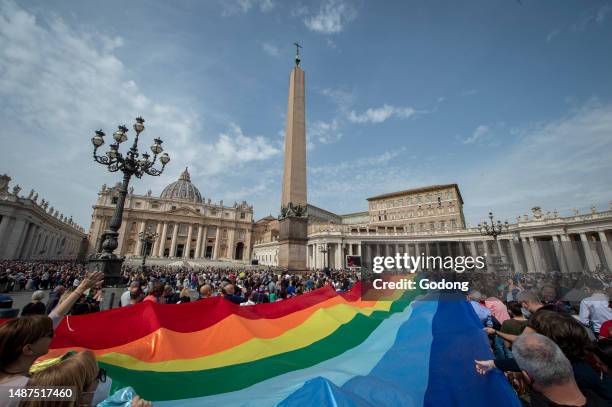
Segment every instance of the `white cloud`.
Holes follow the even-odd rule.
[[[560,34],[561,31],[558,29],[556,29],[550,32],[549,33],[546,38],[546,42],[551,42],[556,36]]]
[[[223,9],[222,14],[224,16],[230,16],[240,14],[245,14],[249,12],[253,7],[258,7],[261,12],[266,12],[270,11],[275,7],[275,3],[271,0],[222,0],[221,4]]]
[[[354,92],[338,88],[324,88],[319,92],[323,95],[327,97],[336,105],[338,110],[343,113],[347,113],[350,108],[354,102],[355,98]]]
[[[490,129],[488,126],[484,125],[479,125],[474,131],[471,136],[467,138],[462,140],[463,145],[464,144],[473,144],[477,142],[482,140],[482,139],[490,134]]]
[[[299,5],[293,6],[291,9],[290,16],[295,18],[296,17],[302,17],[308,14],[309,14],[309,9],[307,6],[303,5]]]
[[[265,42],[261,44],[261,46],[264,52],[271,56],[275,57],[279,56],[279,48],[275,45],[271,43],[267,42]]]
[[[404,147],[393,151],[386,151],[380,154],[367,157],[363,157],[352,160],[345,160],[332,164],[311,167],[309,171],[315,175],[321,175],[327,177],[334,177],[351,173],[356,170],[363,169],[368,170],[375,166],[383,166],[388,164],[396,158],[402,155],[406,150]]]
[[[317,141],[322,144],[329,144],[334,143],[338,141],[342,138],[343,134],[339,132],[339,124],[337,119],[335,119],[330,122],[318,121],[311,124],[310,125],[307,132],[309,137]]]
[[[335,34],[340,32],[344,29],[345,25],[353,20],[357,17],[357,12],[353,5],[344,0],[324,0],[317,14],[309,16],[304,19],[304,23],[309,30],[323,34]]]
[[[378,108],[369,108],[363,113],[359,114],[352,110],[348,115],[349,122],[357,123],[381,123],[392,117],[403,118],[409,118],[415,115],[417,111],[410,107],[397,107],[386,104]]]
[[[595,17],[595,21],[598,23],[603,23],[605,20],[607,15],[611,10],[612,12],[612,5],[608,4],[606,4],[600,8],[597,12]]]
[[[172,159],[163,177],[144,177],[133,182],[136,190],[158,190],[176,178],[187,164],[194,176],[217,174],[230,162],[233,169],[247,163],[268,159],[281,151],[264,138],[245,136],[238,126],[232,124],[228,132],[220,135],[216,141],[207,141],[201,134],[200,116],[186,106],[179,106],[156,100],[142,91],[126,67],[114,52],[118,46],[127,46],[120,37],[111,37],[95,32],[75,30],[58,18],[38,17],[10,1],[0,1],[0,120],[3,124],[0,134],[0,145],[11,147],[0,149],[1,172],[9,171],[15,182],[27,189],[34,188],[57,208],[70,215],[69,210],[74,210],[75,219],[87,227],[91,206],[101,183],[116,183],[120,178],[92,161],[90,139],[95,129],[103,128],[107,133],[107,145],[116,125],[126,123],[129,127],[136,116],[141,115],[146,119],[146,129],[140,140],[141,151],[147,150],[154,137],[160,136]]]
[[[202,154],[197,154],[201,157],[207,157],[208,159],[202,163],[206,174],[218,174],[230,167],[238,166],[253,161],[259,161],[266,160],[280,154],[280,149],[261,136],[250,137],[245,135],[240,127],[232,122],[227,132],[220,134],[216,142],[212,144],[202,146]]]

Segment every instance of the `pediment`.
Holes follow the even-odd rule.
[[[164,213],[169,214],[185,216],[196,216],[201,218],[202,214],[189,207],[177,207],[179,208],[169,210]]]

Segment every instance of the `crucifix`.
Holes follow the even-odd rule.
[[[297,42],[294,43],[294,44],[296,47],[296,55],[295,60],[296,66],[299,66],[300,60],[301,62],[300,55],[300,51],[299,51],[302,46]]]

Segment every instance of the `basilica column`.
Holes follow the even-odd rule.
[[[221,227],[219,226],[217,226],[214,247],[213,259],[218,259],[220,258],[219,254],[221,235]]]
[[[228,244],[228,248],[229,252],[228,255],[229,259],[235,259],[235,246],[234,248],[235,242],[235,235],[236,231],[235,226],[234,226],[229,229]]]
[[[611,249],[610,244],[608,241],[605,231],[599,231],[598,233],[602,247],[602,248],[607,265],[608,270],[612,270],[612,247]]]
[[[158,257],[164,257],[166,241],[167,239],[167,234],[168,224],[167,222],[163,222],[162,231],[161,236],[159,242],[159,248]]]
[[[202,237],[203,227],[202,225],[198,225],[198,229],[196,241],[196,246],[194,254],[194,258],[198,258],[201,257],[201,243]]]
[[[188,232],[187,241],[184,247],[183,258],[190,258],[191,243],[193,232],[193,225],[189,223]],[[194,256],[195,258],[195,253]]]
[[[152,250],[151,255],[152,256],[154,257],[159,256],[159,244],[161,237],[162,222],[157,222],[156,229],[157,238],[155,239]]]
[[[136,256],[141,256],[143,255],[142,250],[142,242],[140,236],[140,234],[144,232],[145,231],[146,221],[144,220],[140,223],[138,232],[139,234],[137,238],[135,253],[132,253]]]
[[[532,252],[529,240],[529,238],[523,238],[522,243],[526,261],[528,272],[528,273],[532,273],[536,271],[535,268],[534,256]]]
[[[580,236],[588,268],[588,271],[595,271],[596,267],[596,263],[589,243],[588,238],[585,233],[580,233]]]
[[[173,227],[173,231],[172,236],[169,257],[176,257],[176,250],[178,234],[179,229],[180,225],[179,223],[175,223]]]
[[[246,255],[242,257],[245,259],[249,262],[250,265],[251,257],[251,245],[252,231],[248,229],[246,231],[245,250]]]
[[[205,258],[206,254],[206,250],[208,242],[208,227],[206,224],[203,228],[202,246],[201,251],[201,256],[199,257]]]

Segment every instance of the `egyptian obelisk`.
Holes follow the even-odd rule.
[[[280,266],[289,270],[306,270],[307,218],[306,208],[307,202],[305,113],[305,73],[300,67],[299,44],[295,43],[297,52],[295,60],[295,65],[290,74],[287,118],[285,140],[284,170],[281,203],[281,214],[279,218],[279,247],[278,262]]]

